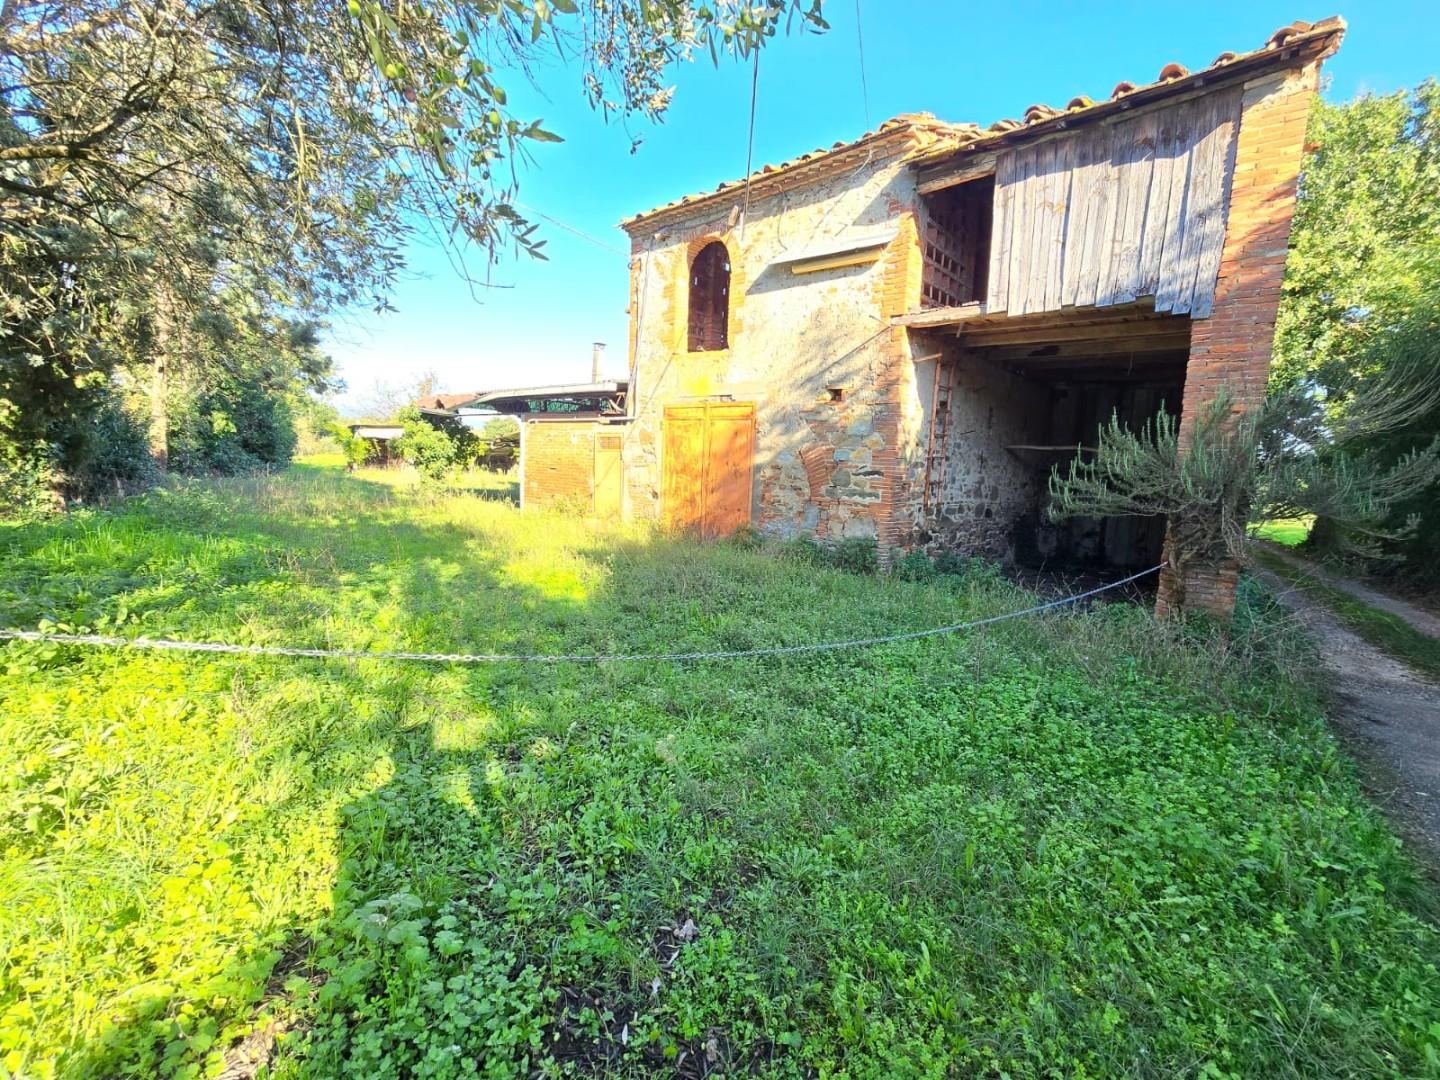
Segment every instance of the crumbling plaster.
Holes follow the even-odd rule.
[[[858,163],[846,162],[811,184],[752,201],[747,214],[739,191],[734,205],[704,208],[660,232],[635,238],[632,265],[633,420],[626,437],[626,471],[631,514],[647,518],[660,515],[662,419],[666,404],[728,398],[757,404],[757,437],[752,518],[762,530],[777,536],[814,535],[829,539],[864,535],[893,543],[886,530],[909,491],[923,417],[906,331],[890,326],[889,317],[919,303],[919,273],[914,221],[914,179],[897,146],[877,149]],[[692,354],[685,349],[689,258],[711,238],[725,241],[732,262],[729,348]],[[799,274],[781,261],[821,243],[888,227],[897,229],[896,238],[870,264]]]

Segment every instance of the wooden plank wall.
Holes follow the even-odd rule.
[[[1243,89],[1238,85],[1113,124],[1102,125],[1002,154],[997,161],[988,310],[1020,315],[1076,306],[1110,306],[1153,295],[1156,310],[1205,318],[1211,313],[1219,268]]]

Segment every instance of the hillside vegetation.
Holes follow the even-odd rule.
[[[1440,1045],[1435,907],[1323,725],[1304,654],[1249,592],[1231,642],[1155,624],[1143,609],[1120,604],[999,624],[977,633],[836,653],[737,663],[454,666],[188,655],[12,643],[0,647],[0,1060],[13,1076],[250,1076],[258,1062],[278,1077],[645,1075],[1373,1076],[1433,1073]],[[0,527],[0,625],[342,648],[556,653],[732,648],[915,629],[1022,607],[1035,599],[981,566],[913,582],[819,566],[809,550],[691,545],[636,529],[605,531],[572,515],[525,514],[481,491],[439,497],[315,468],[156,492],[113,509]]]

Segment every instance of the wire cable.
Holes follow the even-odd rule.
[[[868,102],[868,85],[866,75],[863,41],[863,36],[861,28],[861,0],[855,0],[856,29],[859,60],[859,70],[862,93],[862,99],[865,123],[865,130],[869,131],[871,127],[870,110]]]
[[[752,69],[752,79],[745,173],[745,184],[743,206],[740,223],[740,239],[743,244],[744,231],[748,218],[750,199],[751,176],[753,165],[753,149],[758,93],[758,75],[760,52],[758,45],[754,50],[754,57]]]
[[[65,634],[8,629],[0,630],[0,639],[55,644],[221,654],[355,660],[384,660],[460,664],[501,663],[562,663],[595,664],[613,662],[682,662],[752,658],[804,654],[874,646],[956,633],[1062,607],[1116,589],[1161,570],[1160,564],[1106,585],[1023,609],[935,628],[835,641],[742,649],[633,654],[490,654],[434,653],[332,649],[120,637],[115,635]]]
[[[576,235],[610,252],[628,257],[631,253],[616,245],[601,239],[574,226],[525,204],[516,201],[516,206],[523,210]]]

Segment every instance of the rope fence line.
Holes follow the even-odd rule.
[[[384,660],[456,664],[509,663],[561,663],[594,664],[618,662],[641,662],[722,660],[815,653],[866,647],[951,634],[1067,606],[1123,586],[1161,570],[1161,564],[1105,585],[1024,609],[935,628],[877,636],[795,645],[723,650],[636,654],[498,654],[436,653],[311,648],[273,645],[255,645],[125,637],[93,634],[65,634],[0,628],[0,639],[55,644],[220,654],[354,660]]]

